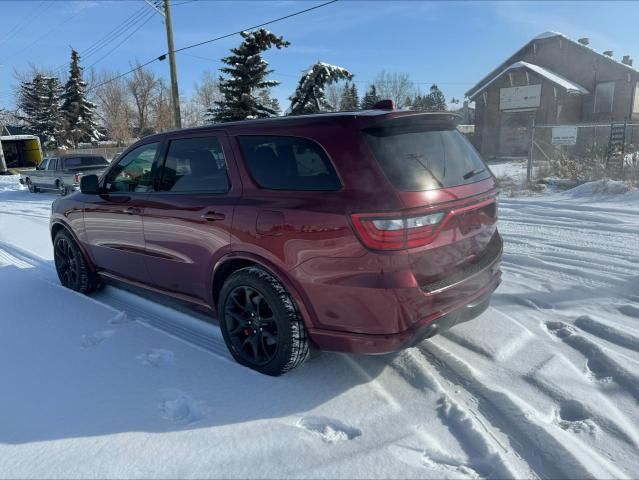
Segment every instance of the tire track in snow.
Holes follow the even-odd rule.
[[[417,348],[442,376],[452,383],[464,388],[478,401],[478,408],[494,427],[506,433],[510,438],[510,444],[540,478],[628,478],[624,473],[583,442],[558,427],[546,424],[533,410],[507,391],[486,384],[484,379],[462,360],[433,343],[425,342]]]
[[[456,400],[450,390],[444,386],[447,380],[438,375],[435,369],[428,368],[429,360],[423,357],[419,349],[413,348],[403,353],[401,366],[394,362],[390,365],[403,378],[418,391],[430,390],[438,393],[440,397],[437,403],[438,413],[442,421],[457,440],[468,459],[463,466],[486,478],[529,478],[540,476],[528,466],[518,453],[511,450],[496,436],[495,429],[489,427],[490,421],[475,409],[463,406]],[[452,466],[458,466],[459,460],[451,459],[442,459],[440,454],[424,450],[424,457],[429,462],[441,463],[445,471]]]

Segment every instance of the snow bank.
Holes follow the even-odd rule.
[[[3,174],[0,178],[0,192],[17,191],[24,190],[27,188],[19,183],[19,175],[10,175],[4,176]]]
[[[613,180],[601,180],[597,181],[588,182],[568,190],[563,194],[570,197],[582,199],[592,197],[615,196],[630,194],[627,196],[639,199],[636,189],[626,182]]]

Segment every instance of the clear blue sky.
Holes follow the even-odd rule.
[[[591,46],[599,50],[614,50],[616,59],[628,53],[639,63],[639,37],[636,32],[639,2],[486,2],[354,1],[342,0],[337,3],[267,27],[291,42],[290,49],[268,51],[265,56],[275,70],[272,77],[283,82],[274,91],[285,107],[302,70],[318,60],[344,66],[354,73],[361,92],[380,69],[405,72],[426,91],[431,83],[437,83],[447,96],[461,98],[466,90],[536,34],[550,30],[558,31],[575,38],[586,36],[591,37]],[[2,30],[0,34],[0,107],[12,105],[13,69],[27,70],[29,63],[54,69],[68,61],[70,45],[82,54],[92,44],[144,6],[143,0],[107,1],[20,0],[0,2]],[[323,2],[309,1],[246,1],[174,0],[173,17],[176,48],[245,28]],[[156,14],[124,43],[98,63],[95,68],[124,73],[136,59],[143,62],[166,52],[165,28],[160,16]],[[180,91],[189,96],[195,82],[206,68],[216,72],[220,60],[241,38],[237,36],[190,50],[177,56]],[[115,41],[93,55],[83,57],[83,65],[87,67],[104,55],[140,24],[136,23]],[[155,62],[150,67],[168,80],[168,62]],[[8,35],[15,26],[19,27],[15,33]]]

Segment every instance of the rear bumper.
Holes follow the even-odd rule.
[[[369,354],[381,354],[393,352],[407,348],[450,328],[458,324],[474,319],[486,310],[489,305],[491,295],[501,282],[501,272],[499,268],[499,261],[494,263],[489,270],[491,275],[490,280],[468,297],[445,310],[435,312],[413,323],[410,328],[396,334],[374,334],[356,333],[319,329],[311,329],[309,333],[312,340],[319,349],[325,350]]]

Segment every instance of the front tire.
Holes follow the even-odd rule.
[[[56,270],[61,284],[67,288],[85,294],[91,293],[96,290],[99,284],[99,278],[97,274],[90,270],[88,263],[81,250],[70,234],[64,230],[60,230],[55,236],[54,241],[54,261]]]
[[[309,341],[303,321],[292,299],[282,284],[274,276],[258,267],[247,267],[237,271],[228,278],[221,289],[218,308],[221,330],[228,349],[237,362],[266,375],[279,376],[302,364],[309,357]]]
[[[40,190],[32,183],[31,179],[27,179],[27,185],[29,192],[34,193],[36,193]]]

